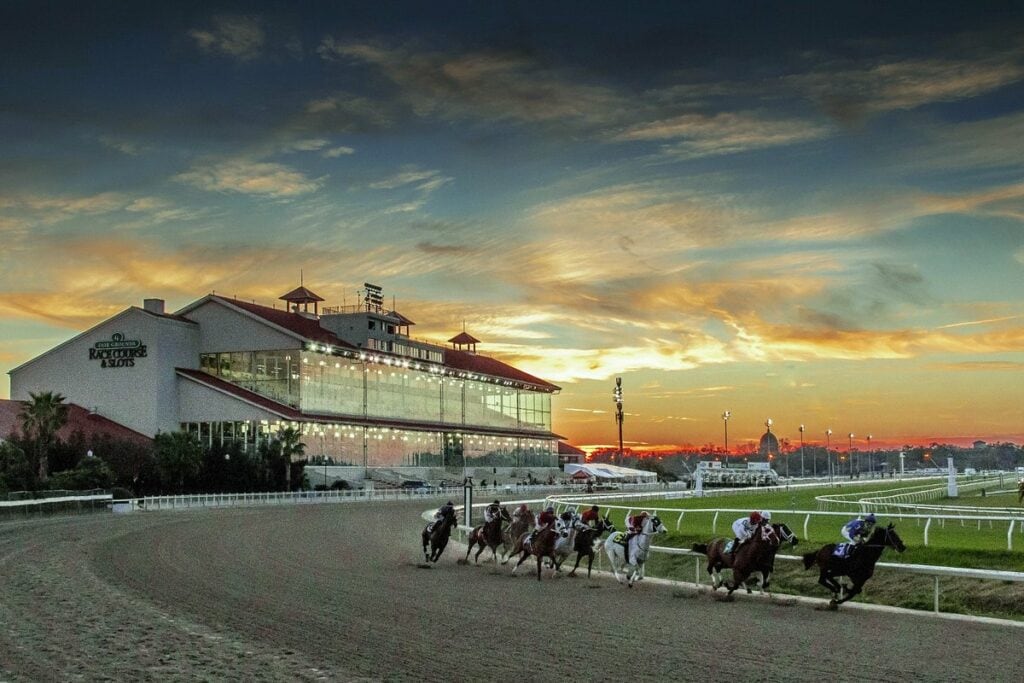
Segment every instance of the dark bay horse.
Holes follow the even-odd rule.
[[[725,538],[714,538],[706,544],[693,544],[692,550],[708,556],[707,572],[712,578],[712,589],[716,590],[725,583],[720,571],[725,567],[732,570],[732,579],[726,587],[729,594],[744,584],[753,572],[761,571],[764,576],[763,568],[773,567],[774,558],[780,544],[780,537],[773,525],[762,522],[757,528],[753,536],[739,547],[735,552],[725,552],[725,548],[731,539]]]
[[[498,514],[492,521],[476,527],[469,535],[466,558],[467,562],[474,545],[480,546],[475,557],[475,563],[479,563],[479,557],[485,548],[491,548],[493,559],[497,565],[497,547],[502,544],[503,531],[502,527],[504,522],[511,522],[511,517],[506,506],[501,506]]]
[[[538,532],[533,541],[529,541],[529,534],[523,534],[517,542],[514,551],[522,555],[512,571],[513,575],[520,565],[531,555],[536,558],[537,566],[537,580],[541,580],[542,559],[549,558],[552,567],[556,561],[555,552],[555,544],[562,535],[552,525]]]
[[[875,566],[885,548],[892,548],[901,553],[906,547],[891,524],[884,528],[876,527],[867,542],[856,547],[850,556],[842,558],[833,555],[837,544],[827,544],[815,552],[808,553],[803,555],[805,569],[809,569],[816,564],[820,569],[819,583],[834,593],[829,605],[833,608],[859,594],[864,584],[873,574]],[[848,576],[852,585],[848,586],[836,581],[836,577]]]
[[[590,579],[592,566],[596,553],[595,544],[605,531],[614,532],[615,527],[606,514],[604,518],[598,519],[594,527],[585,526],[578,533],[575,540],[574,549],[577,553],[575,565],[568,575],[575,576],[576,569],[578,568],[583,557],[588,557],[587,574]]]
[[[516,552],[517,542],[535,525],[535,516],[532,511],[526,510],[525,512],[521,512],[515,517],[510,525],[505,528],[502,537],[503,558],[501,563],[506,564]]]
[[[437,562],[448,542],[452,530],[457,524],[457,514],[453,511],[446,513],[442,519],[427,525],[421,533],[424,554],[427,562]]]

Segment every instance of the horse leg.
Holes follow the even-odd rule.
[[[537,555],[537,580],[541,582],[542,562],[542,556]]]
[[[521,550],[521,555],[519,560],[512,570],[512,573],[515,574],[516,570],[523,564],[529,555],[529,553],[524,550]]]
[[[574,577],[576,570],[579,566],[582,554],[581,552],[577,552],[576,562],[573,568],[567,576]]]
[[[468,562],[469,557],[476,542],[475,534],[470,533],[468,542],[467,553],[465,559]]]
[[[863,585],[853,582],[853,585],[849,587],[841,598],[835,601],[835,605],[841,604],[853,598],[860,593]]]

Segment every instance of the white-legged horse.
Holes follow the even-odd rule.
[[[559,532],[559,536],[555,544],[554,550],[555,562],[554,567],[557,572],[561,572],[560,568],[562,564],[574,551],[576,536],[579,529],[579,523],[577,519],[570,520],[572,521],[559,520],[559,525],[555,527]]]
[[[630,539],[631,549],[630,555],[636,563],[630,563],[625,549],[621,543],[616,540],[619,534],[613,534],[606,539],[604,546],[612,567],[613,572],[617,580],[621,583],[625,581],[628,587],[632,587],[635,581],[644,579],[644,565],[652,540],[653,535],[668,532],[661,521],[657,516],[647,517],[644,523],[641,532]]]

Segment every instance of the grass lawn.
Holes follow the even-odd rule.
[[[670,532],[655,539],[655,545],[689,549],[695,543],[704,543],[714,536],[731,536],[731,522],[753,510],[772,510],[773,521],[786,523],[801,538],[798,547],[781,549],[780,554],[799,555],[841,540],[840,527],[856,513],[850,512],[832,516],[806,513],[819,511],[816,495],[844,493],[897,492],[901,483],[889,481],[865,485],[765,491],[753,491],[694,499],[652,499],[619,503],[616,509],[597,501],[621,530],[627,510],[650,510],[661,517]],[[902,555],[887,549],[880,560],[885,562],[1017,571],[1024,572],[1024,529],[1019,521],[1013,531],[1013,550],[1007,550],[1008,522],[948,521],[933,520],[928,529],[929,545],[923,545],[926,520],[905,518],[895,515],[879,515],[879,523],[892,523],[908,548]],[[1024,583],[942,577],[940,610],[1024,620]],[[857,600],[920,609],[933,609],[934,578],[879,568]],[[817,584],[817,569],[805,570],[801,562],[778,560],[772,587],[778,592],[828,598],[828,592]],[[699,561],[701,581],[709,583],[702,558],[653,554],[649,557],[648,575],[693,582],[698,573],[695,563]],[[975,491],[961,498],[932,500],[927,503],[966,506],[1015,506],[1017,493],[982,497]],[[716,524],[714,510],[720,510]]]

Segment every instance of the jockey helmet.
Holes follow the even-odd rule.
[[[545,511],[548,512],[554,513],[555,512],[555,508],[552,506],[548,506]]]
[[[755,511],[750,514],[749,519],[750,522],[756,524],[762,522],[762,517],[760,513]]]
[[[452,506],[454,505],[452,501],[450,499],[446,504],[446,506]]]
[[[528,506],[526,503],[522,503],[519,508],[520,510],[524,512],[528,511]]]
[[[499,500],[494,500],[492,505],[499,506],[500,504]]]
[[[771,512],[769,511],[761,511],[761,516],[764,521],[769,522],[770,522],[771,518]]]
[[[597,505],[593,505],[591,509],[592,511],[597,512],[599,511],[599,506]]]
[[[876,523],[876,519],[873,513],[869,513],[866,517],[864,521],[869,524],[874,524]]]

